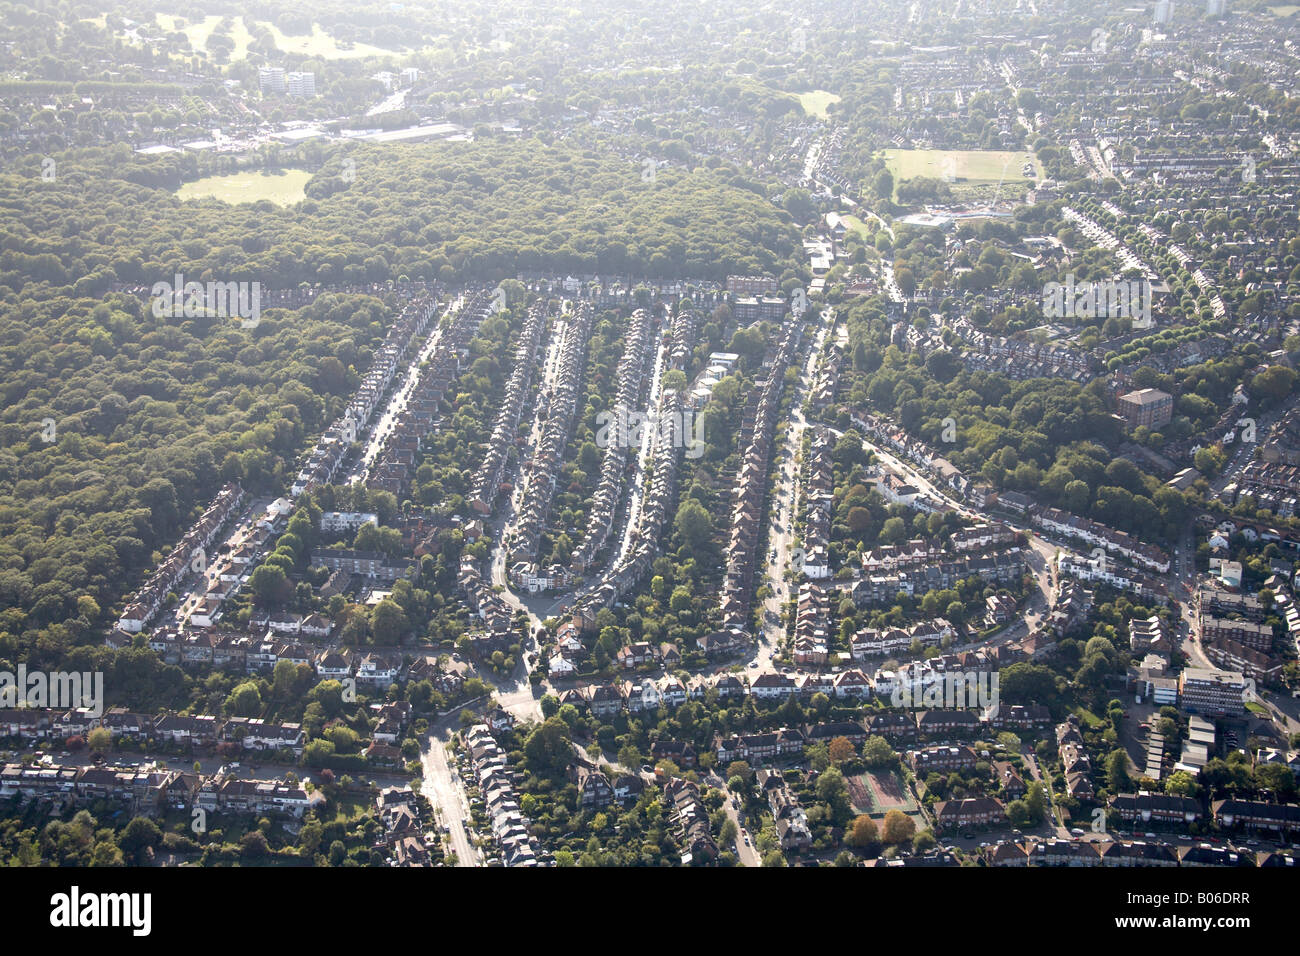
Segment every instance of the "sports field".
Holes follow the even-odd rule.
[[[1022,167],[1024,163],[1031,162],[1038,177],[1043,177],[1043,171],[1036,157],[1030,152],[982,150],[910,150],[888,149],[884,151],[887,167],[896,181],[921,177],[944,179],[952,178],[973,184],[1006,182],[1011,183],[1025,183]]]
[[[309,172],[302,170],[287,170],[281,174],[267,174],[256,171],[209,177],[184,184],[176,194],[181,200],[211,197],[231,204],[250,203],[266,200],[281,206],[288,206],[300,201],[305,197],[305,186],[311,177]]]
[[[908,815],[919,814],[919,808],[896,771],[881,773],[868,771],[862,774],[848,777],[846,781],[848,786],[850,799],[855,813],[868,815],[874,818],[882,818],[890,810],[897,809]]]

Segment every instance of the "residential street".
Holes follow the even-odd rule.
[[[449,720],[445,720],[431,731],[421,757],[424,778],[421,790],[437,810],[440,824],[449,825],[449,852],[456,853],[456,866],[482,866],[481,854],[472,846],[468,833],[470,817],[467,798],[461,781],[446,747],[452,736],[452,725]]]

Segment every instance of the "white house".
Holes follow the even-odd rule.
[[[551,657],[548,666],[548,676],[553,679],[573,676],[577,670],[576,666],[562,654],[556,654]]]

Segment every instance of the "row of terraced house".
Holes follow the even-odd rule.
[[[424,334],[438,313],[439,303],[434,295],[421,295],[407,304],[388,331],[383,342],[375,351],[371,362],[342,416],[330,425],[307,456],[291,487],[293,497],[332,481],[353,443],[369,424],[399,370],[404,367],[412,346],[418,337]]]
[[[615,514],[622,495],[629,447],[623,436],[616,433],[603,449],[600,476],[588,510],[586,526],[582,539],[571,558],[571,568],[580,575],[589,567],[605,544],[615,523]],[[648,359],[652,352],[653,340],[651,315],[646,309],[637,309],[632,313],[624,334],[624,349],[615,372],[614,396],[609,411],[619,423],[637,407]]]
[[[197,522],[187,532],[137,592],[129,599],[118,624],[121,629],[130,633],[138,633],[157,615],[166,601],[169,593],[189,574],[206,568],[206,557],[196,566],[196,559],[200,554],[204,555],[222,528],[236,512],[244,497],[244,491],[236,481],[224,486]]]
[[[516,446],[520,418],[528,395],[539,347],[546,324],[547,308],[545,301],[539,301],[529,308],[516,345],[513,369],[505,387],[501,404],[482,464],[476,473],[475,483],[468,500],[473,509],[483,515],[491,514],[502,486],[510,449]]]
[[[434,350],[418,373],[411,393],[394,419],[393,424],[366,479],[367,487],[391,492],[400,499],[406,495],[424,441],[440,425],[440,405],[459,372],[463,352],[483,321],[490,315],[490,301],[486,291],[470,292],[441,332]]]
[[[540,864],[540,852],[535,840],[528,831],[528,821],[522,814],[517,794],[514,774],[510,768],[506,756],[486,724],[475,724],[465,731],[463,742],[484,803],[494,840],[501,848],[508,866],[534,867]]]
[[[802,335],[802,323],[796,318],[787,325],[763,380],[755,386],[747,398],[738,445],[742,455],[740,469],[733,487],[730,531],[726,554],[726,573],[723,585],[721,603],[723,630],[736,634],[747,634],[751,628],[749,619],[756,570],[760,565],[759,543],[777,413],[785,383],[785,374]]]
[[[512,584],[533,591],[565,586],[568,577],[559,566],[549,569],[544,579],[538,576],[534,564],[542,534],[545,528],[568,441],[583,378],[583,365],[595,312],[589,302],[580,302],[566,330],[540,440],[528,465],[523,494],[510,544]]]

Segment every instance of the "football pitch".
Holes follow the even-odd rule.
[[[1033,152],[1023,151],[970,150],[918,150],[888,149],[884,152],[887,167],[896,181],[921,177],[944,179],[952,178],[970,183],[998,183],[1001,179],[1008,183],[1023,183],[1027,180],[1021,169],[1026,162],[1031,162],[1038,177],[1043,177],[1043,171]]]

